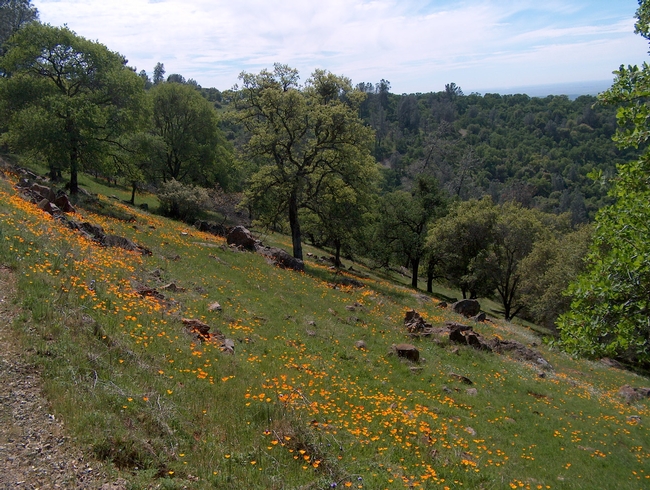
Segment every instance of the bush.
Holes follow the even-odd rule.
[[[185,185],[173,179],[162,185],[157,195],[160,202],[160,213],[168,217],[185,221],[191,221],[195,219],[204,211],[210,208],[211,201],[207,190],[199,186]]]

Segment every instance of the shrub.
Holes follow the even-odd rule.
[[[207,190],[199,186],[185,185],[173,179],[162,185],[157,195],[160,202],[160,212],[164,215],[173,218],[185,221],[191,221],[197,218],[202,212],[210,207],[210,198]]]

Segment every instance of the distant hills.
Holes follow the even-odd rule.
[[[545,97],[549,95],[567,95],[572,101],[582,95],[597,95],[610,87],[612,83],[613,79],[608,80],[590,81],[524,86],[495,88],[478,90],[476,92],[483,94],[488,93],[496,93],[504,95],[515,94],[526,94],[532,97]]]

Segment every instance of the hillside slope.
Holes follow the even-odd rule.
[[[649,402],[619,395],[621,386],[650,386],[648,379],[603,364],[576,360],[546,348],[532,331],[497,320],[477,324],[437,305],[437,301],[365,271],[337,274],[315,256],[307,261],[305,274],[270,266],[263,256],[230,248],[223,239],[99,196],[92,213],[80,207],[66,219],[102,226],[105,233],[123,236],[149,250],[151,255],[102,246],[24,200],[14,187],[19,177],[8,172],[0,182],[0,264],[14,270],[22,313],[13,324],[30,362],[39,367],[48,400],[78,446],[96,458],[113,463],[111,478],[123,477],[134,488],[438,488],[648,488],[650,477]],[[448,322],[464,322],[485,338],[513,339],[538,352],[552,367],[451,343],[444,334],[412,339],[403,324],[405,313],[414,308],[436,329]],[[391,344],[413,343],[420,352],[418,364],[388,354]],[[199,321],[211,327],[207,336],[193,332],[182,319]],[[345,285],[342,276],[361,282],[364,286]],[[234,354],[223,346],[225,338],[234,342]]]

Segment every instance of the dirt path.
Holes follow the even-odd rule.
[[[98,468],[84,459],[82,452],[71,444],[66,437],[63,424],[50,414],[48,401],[42,396],[40,375],[34,367],[28,364],[12,332],[10,324],[21,311],[11,300],[16,294],[14,273],[0,264],[0,469],[0,489],[80,489],[101,488],[105,490],[126,488],[125,482],[106,483],[106,478]]]

